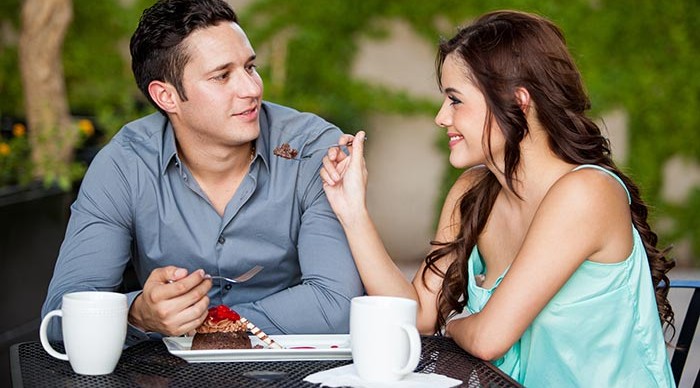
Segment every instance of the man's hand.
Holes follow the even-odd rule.
[[[212,286],[211,280],[204,277],[205,273],[200,269],[188,275],[186,269],[170,266],[156,269],[152,271],[143,288],[143,292],[134,300],[129,312],[129,323],[140,328],[145,331],[157,332],[169,336],[177,336],[188,333],[192,333],[206,318],[209,304],[207,293]]]

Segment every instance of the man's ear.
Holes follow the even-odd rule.
[[[515,91],[515,97],[520,107],[524,114],[527,115],[531,104],[530,96],[528,90],[522,87],[518,87]]]
[[[173,85],[160,81],[153,81],[149,84],[148,89],[149,93],[154,102],[164,111],[170,113],[174,113],[177,108],[177,103],[179,100],[179,96]]]

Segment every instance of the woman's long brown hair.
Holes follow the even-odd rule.
[[[632,222],[641,236],[648,258],[660,319],[663,324],[673,329],[673,311],[667,298],[669,282],[666,274],[676,263],[665,256],[666,252],[656,248],[658,237],[651,229],[647,220],[648,211],[635,184],[617,168],[611,157],[609,143],[595,123],[584,114],[591,107],[579,72],[568,50],[561,30],[551,22],[539,16],[515,11],[496,11],[482,16],[469,26],[461,29],[453,38],[441,43],[436,62],[439,83],[442,72],[442,65],[448,55],[454,55],[464,66],[465,73],[484,95],[487,106],[487,113],[483,144],[490,144],[491,121],[497,122],[505,139],[504,173],[509,189],[514,192],[513,182],[517,180],[516,172],[520,159],[520,143],[529,130],[526,118],[515,96],[516,88],[523,87],[529,92],[537,113],[537,117],[548,134],[549,146],[558,157],[571,164],[595,164],[610,170],[622,179],[630,194]],[[467,302],[468,258],[485,226],[501,186],[492,172],[483,169],[475,184],[462,196],[458,206],[460,221],[459,233],[452,242],[431,241],[436,248],[427,256],[423,279],[429,270],[444,278],[438,297],[438,320],[435,328],[438,333],[451,316],[462,311]],[[456,258],[443,274],[435,264],[444,257]]]

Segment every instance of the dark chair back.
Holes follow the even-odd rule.
[[[694,373],[695,384],[700,382],[698,378],[700,375],[700,365],[690,365],[686,368],[686,361],[690,351],[700,314],[700,280],[671,280],[670,285],[671,289],[683,288],[694,289],[682,324],[676,323],[676,329],[681,328],[677,335],[677,343],[671,359],[671,366],[677,386],[681,379],[684,369],[686,369],[686,374],[690,373]]]

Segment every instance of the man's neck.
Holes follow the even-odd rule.
[[[178,153],[181,160],[186,166],[219,215],[223,216],[226,206],[233,196],[248,172],[252,161],[255,155],[255,149],[254,142],[249,142],[242,145],[225,149],[221,147],[184,147],[178,144]]]

